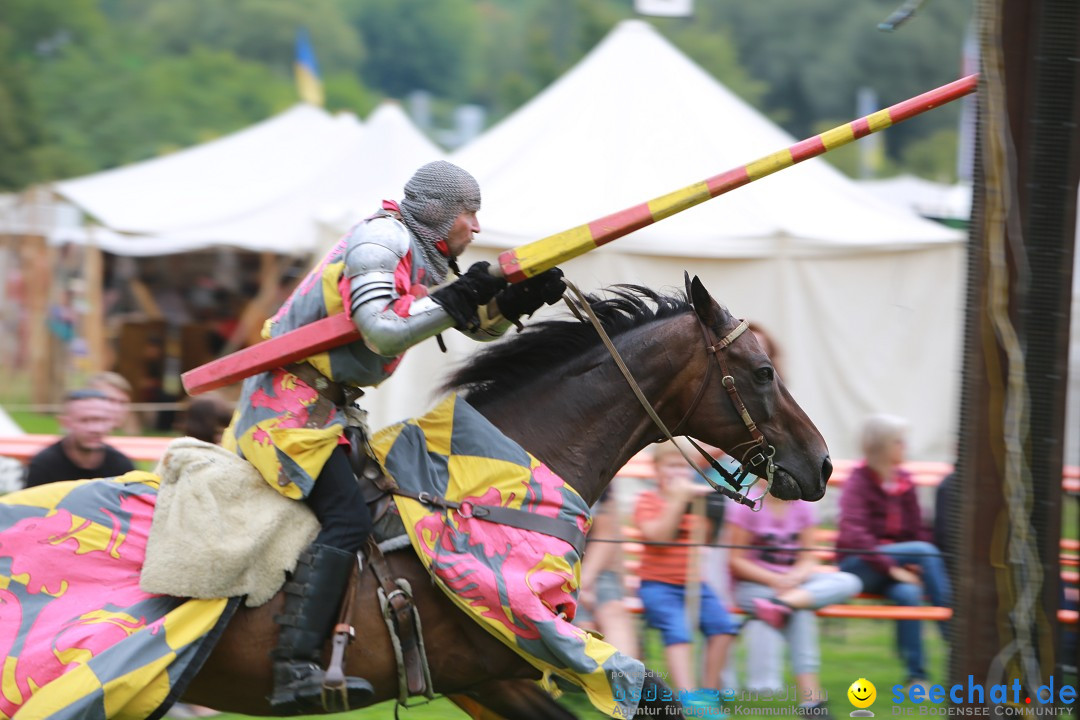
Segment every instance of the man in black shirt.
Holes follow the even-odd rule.
[[[135,469],[131,459],[104,442],[106,435],[113,429],[115,414],[107,396],[99,390],[86,389],[67,393],[59,420],[66,433],[62,439],[41,451],[30,460],[24,486],[31,487],[59,481],[113,477]]]

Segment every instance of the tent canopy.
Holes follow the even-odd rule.
[[[361,123],[351,114],[332,116],[318,107],[302,104],[241,131],[172,154],[56,184],[56,191],[106,227],[123,233],[162,234],[226,224],[261,211],[269,205],[314,182],[361,138]]]
[[[55,193],[100,224],[90,233],[72,224],[49,233],[57,241],[94,242],[110,252],[127,255],[161,255],[221,246],[302,256],[318,250],[325,241],[327,225],[335,227],[373,212],[382,197],[398,197],[405,181],[420,164],[443,157],[443,152],[421,134],[394,102],[380,105],[364,125],[351,113],[330,114],[321,109],[303,104],[228,136],[166,156],[55,184]]]
[[[453,160],[479,178],[484,195],[480,243],[509,248],[589,221],[710,177],[789,146],[797,141],[706,73],[642,20],[623,21],[575,67],[503,122],[454,154]],[[782,253],[876,252],[958,241],[958,234],[872,197],[820,158],[800,164],[618,240],[621,252],[699,257],[770,257]]]
[[[347,158],[338,168],[340,176],[334,183],[350,188],[347,196],[327,194],[327,200],[321,204],[317,218],[320,224],[319,252],[327,250],[337,240],[339,235],[354,224],[377,210],[383,199],[399,200],[405,184],[420,165],[445,158],[445,153],[424,135],[408,117],[397,102],[385,101],[366,120],[365,132],[352,157]]]
[[[895,177],[860,181],[859,185],[882,200],[902,206],[924,217],[946,220],[966,221],[970,218],[972,187],[970,183],[947,184],[936,182],[908,174]]]

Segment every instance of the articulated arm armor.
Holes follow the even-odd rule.
[[[395,272],[410,248],[410,237],[406,228],[399,222],[386,218],[366,222],[354,231],[355,235],[350,240],[345,259],[345,272],[350,284],[349,310],[354,323],[363,336],[364,343],[374,352],[385,357],[396,357],[412,346],[454,326],[454,321],[444,309],[427,297],[413,299],[404,317],[395,311],[394,304],[400,297],[395,284]]]

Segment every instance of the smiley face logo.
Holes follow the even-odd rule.
[[[864,678],[860,678],[848,688],[847,696],[849,700],[854,707],[864,710],[873,704],[876,698],[876,688],[871,682]]]

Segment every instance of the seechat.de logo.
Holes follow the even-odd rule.
[[[876,698],[876,689],[873,683],[865,678],[860,678],[852,683],[847,692],[848,698],[851,703],[856,709],[850,713],[850,717],[874,717],[874,713],[868,709],[874,702]]]

